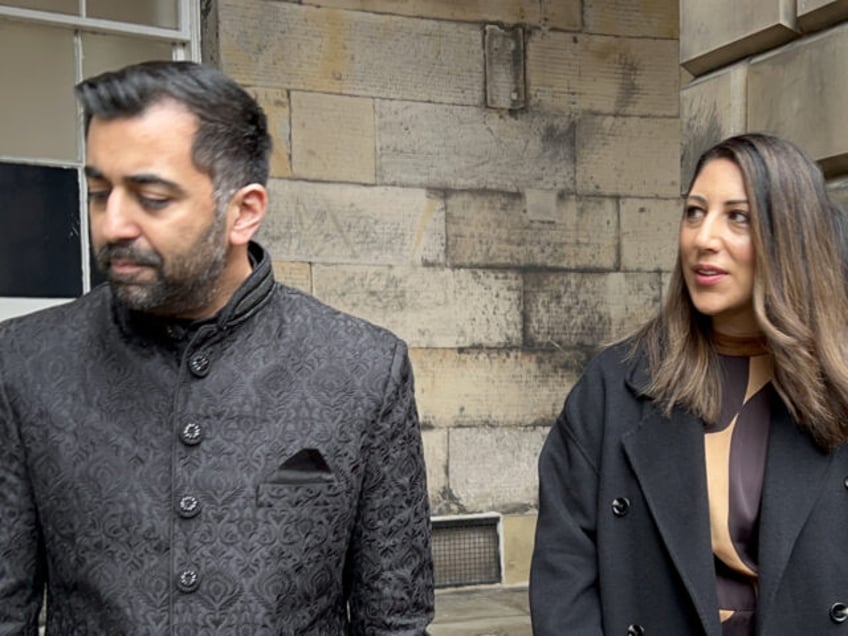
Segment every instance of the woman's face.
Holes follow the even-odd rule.
[[[707,161],[697,176],[686,199],[685,209],[680,231],[680,258],[684,280],[695,308],[701,313],[711,317],[714,330],[727,335],[752,335],[759,332],[753,308],[754,254],[751,232],[750,209],[741,171],[734,162],[722,157]]]

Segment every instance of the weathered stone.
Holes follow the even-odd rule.
[[[462,104],[481,104],[484,96],[482,38],[479,27],[474,24],[406,18],[362,12],[310,7],[288,2],[270,2],[258,0],[219,0],[221,69],[241,83],[309,91]]]
[[[525,275],[525,341],[530,346],[594,347],[629,333],[655,314],[659,306],[660,290],[660,275],[656,273],[564,273],[531,273]]]
[[[268,213],[258,238],[279,258],[312,262],[378,264],[442,264],[445,257],[445,210],[442,198],[428,194],[426,190],[316,183],[285,180],[271,180],[269,186],[272,209]]]
[[[485,25],[484,36],[486,61],[485,65],[486,83],[486,105],[491,108],[515,109],[524,107],[526,102],[525,85],[524,33],[521,27],[505,29],[495,25]]]
[[[665,38],[677,40],[679,27],[678,0],[585,0],[585,31],[589,32],[632,37]]]
[[[796,142],[821,163],[823,170],[829,175],[848,173],[848,129],[845,125],[845,105],[848,101],[848,81],[845,74],[845,67],[848,56],[848,24],[813,38],[808,38],[752,61],[748,71],[748,126],[750,130],[767,131]]]
[[[300,290],[312,294],[311,269],[310,263],[300,262],[281,261],[273,260],[273,271],[276,279],[286,285]]]
[[[677,94],[679,75],[677,56],[678,45],[676,40],[661,40],[585,35],[551,31],[536,31],[531,34],[528,44],[527,67],[530,103],[533,108],[551,112],[568,112],[589,111],[598,113],[663,116],[675,116],[679,113]]]
[[[505,515],[502,519],[504,576],[503,581],[505,585],[525,584],[529,579],[531,557],[533,552],[535,531],[537,519],[537,514],[523,514],[521,515]]]
[[[443,494],[448,484],[448,430],[422,430],[422,439],[426,469],[428,491],[431,503],[431,507],[436,508],[440,505]]]
[[[674,197],[679,195],[680,124],[677,118],[614,117],[606,116],[585,116],[579,119],[576,132],[576,147],[580,160],[577,164],[577,193],[591,195],[615,195],[645,197]]]
[[[818,30],[835,25],[848,20],[848,0],[797,0],[797,12],[798,26],[805,32]]]
[[[314,93],[292,92],[292,161],[294,175],[299,178],[366,183],[373,183],[375,179],[375,133],[373,99]]]
[[[451,270],[438,268],[341,266],[315,265],[313,269],[313,284],[316,297],[338,308],[389,328],[415,347],[515,346],[520,343],[522,327],[520,311],[522,300],[522,287],[520,275],[510,272],[475,270]]]
[[[549,429],[545,427],[530,428],[461,428],[449,430],[449,469],[450,489],[464,512],[480,512],[494,510],[527,510],[536,505],[538,486],[537,472],[538,456]]]
[[[378,150],[378,182],[390,184],[463,189],[476,188],[499,190],[519,190],[527,187],[574,192],[574,122],[570,115],[542,115],[531,112],[510,113],[476,108],[381,100],[376,103]]]
[[[579,198],[550,191],[528,190],[524,198],[518,194],[487,192],[456,192],[447,194],[447,257],[450,264],[456,266],[526,266],[574,268],[613,269],[617,264],[617,217],[615,200],[608,198]]]
[[[287,92],[283,90],[261,87],[245,87],[257,100],[265,112],[268,123],[268,129],[273,139],[273,148],[269,163],[270,177],[290,177],[292,172],[290,158],[291,149],[290,118],[290,110]]]
[[[495,0],[454,2],[449,0],[302,0],[302,4],[337,8],[429,18],[477,22],[499,22],[509,24],[520,23],[534,25],[544,25],[554,28],[574,29],[580,27],[580,0],[517,0]]]
[[[566,396],[588,362],[585,352],[570,350],[526,351],[514,349],[474,349],[457,351],[453,349],[416,349],[410,350],[416,381],[416,393],[421,419],[427,426],[442,427],[473,426],[550,426],[561,410]]]
[[[683,207],[680,199],[629,199],[625,198],[620,200],[621,266],[624,271],[670,271],[673,267],[677,252],[679,226]]]
[[[704,77],[684,87],[681,91],[681,123],[682,133],[681,188],[685,190],[691,180],[698,157],[706,150],[725,138],[746,131],[747,105],[746,101],[747,63],[740,63]]]
[[[747,0],[743,3],[736,0],[680,0],[680,61],[685,68],[697,76],[751,55],[763,52],[792,40],[798,35],[795,11],[796,0]]]

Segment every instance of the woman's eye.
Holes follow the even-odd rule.
[[[750,217],[748,213],[743,211],[732,211],[729,215],[731,220],[735,223],[740,224],[748,225],[750,221]]]
[[[689,219],[699,218],[703,214],[703,210],[696,206],[686,206],[684,209],[684,218]]]

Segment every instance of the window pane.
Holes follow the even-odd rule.
[[[74,297],[82,294],[82,272],[78,176],[75,169],[13,164],[0,164],[0,296],[49,297]]]
[[[73,33],[69,30],[0,20],[0,86],[4,87],[0,107],[0,155],[71,160],[77,160],[76,109],[73,92],[74,76],[74,58]]]
[[[87,17],[100,18],[166,28],[178,29],[178,17],[177,0],[87,0]]]
[[[166,60],[172,59],[172,49],[170,43],[128,36],[93,34],[83,33],[82,38],[83,64],[83,77],[90,77],[104,72],[118,69],[129,64],[155,59]]]
[[[3,0],[0,5],[3,5],[28,9],[39,10],[78,15],[79,0]]]

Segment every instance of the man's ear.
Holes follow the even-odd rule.
[[[259,228],[266,212],[268,202],[267,189],[259,183],[252,183],[241,188],[234,194],[229,204],[232,223],[229,232],[229,240],[231,245],[246,245]]]

